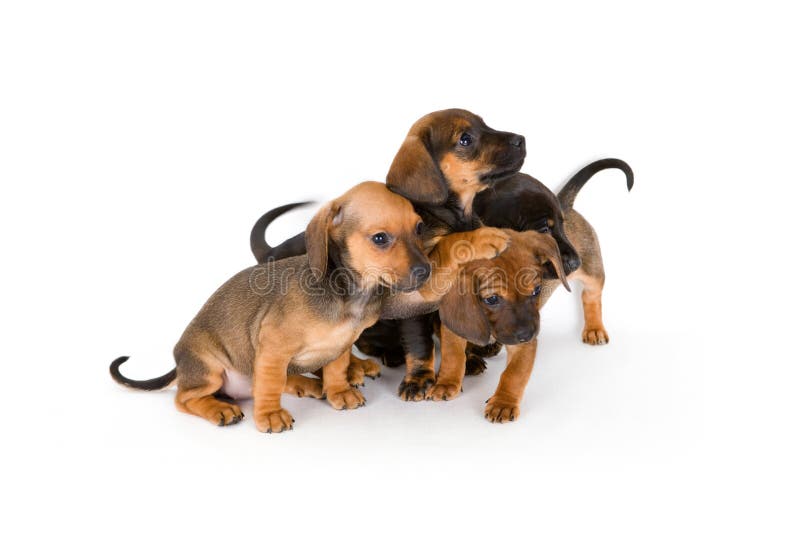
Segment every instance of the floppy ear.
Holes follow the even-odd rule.
[[[388,172],[386,182],[389,189],[413,202],[428,204],[442,204],[447,200],[448,190],[438,164],[433,158],[429,146],[429,133],[420,135],[410,134],[405,140],[396,155]]]
[[[553,267],[558,278],[565,287],[567,291],[572,291],[567,281],[560,251],[554,238],[550,235],[530,231],[525,233],[527,238],[533,247],[533,252],[539,259],[542,265],[549,262]]]
[[[309,223],[306,229],[305,234],[306,249],[310,266],[316,279],[321,280],[326,274],[328,263],[328,248],[329,234],[332,227],[336,224],[337,219],[341,221],[341,207],[335,206],[333,202],[329,202],[319,210]]]
[[[472,275],[461,269],[458,282],[443,298],[439,307],[439,316],[443,324],[459,336],[477,345],[484,346],[490,343],[491,332],[489,322],[483,311],[472,280]]]

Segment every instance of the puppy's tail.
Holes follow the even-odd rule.
[[[272,209],[261,216],[256,222],[251,230],[250,241],[250,248],[255,258],[259,263],[263,263],[271,258],[276,259],[300,255],[306,252],[304,237],[302,233],[295,236],[274,248],[267,243],[265,237],[265,232],[268,226],[277,218],[281,215],[293,209],[305,206],[312,202],[300,202],[285,205]]]
[[[609,158],[596,161],[587,165],[575,174],[563,187],[557,195],[559,201],[563,209],[572,208],[575,199],[578,193],[591,177],[598,172],[607,169],[614,168],[624,171],[626,178],[628,191],[632,189],[634,182],[634,175],[632,170],[628,164],[620,159]]]
[[[130,388],[150,391],[163,389],[173,384],[176,380],[177,376],[176,369],[174,368],[163,376],[147,380],[132,380],[122,375],[119,370],[120,366],[130,358],[127,356],[121,356],[112,362],[109,369],[111,376],[116,382]]]

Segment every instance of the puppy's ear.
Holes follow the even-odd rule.
[[[434,161],[430,148],[430,132],[426,131],[419,134],[411,134],[407,137],[397,153],[393,161],[387,176],[386,183],[390,190],[416,203],[432,204],[437,205],[442,204],[447,200],[448,190],[443,176],[439,168],[438,162]]]
[[[439,317],[443,324],[457,335],[477,345],[484,346],[490,342],[491,331],[489,322],[481,306],[472,277],[472,273],[462,268],[459,274],[459,281],[442,299],[439,309]]]
[[[526,239],[532,247],[532,250],[544,267],[549,262],[555,271],[557,277],[568,291],[572,291],[566,279],[566,273],[562,261],[561,253],[555,240],[551,235],[538,233],[539,232],[529,231],[525,233]]]
[[[305,236],[306,248],[309,262],[313,275],[317,280],[321,280],[325,276],[328,265],[328,244],[330,237],[330,232],[332,228],[340,223],[342,218],[342,211],[341,206],[337,206],[333,202],[329,202],[321,208],[309,223],[306,229]]]

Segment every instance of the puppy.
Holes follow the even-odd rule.
[[[569,290],[561,252],[552,236],[531,231],[522,233],[509,231],[512,237],[509,248],[497,258],[470,262],[461,268],[459,283],[442,298],[439,310],[440,320],[441,362],[436,382],[425,397],[434,400],[451,400],[460,394],[466,367],[465,351],[468,341],[482,346],[494,341],[509,345],[509,359],[496,393],[487,403],[486,416],[494,422],[516,418],[520,401],[531,372],[536,352],[536,337],[539,331],[539,316],[540,298],[546,270],[553,269],[562,284]]]
[[[448,109],[427,114],[412,125],[389,170],[386,181],[388,188],[411,201],[424,222],[423,233],[424,247],[428,250],[447,234],[474,230],[482,225],[473,210],[473,200],[479,192],[514,174],[521,168],[526,154],[525,139],[521,135],[492,129],[478,116],[466,110]],[[381,358],[387,365],[394,366],[406,363],[407,372],[398,389],[400,397],[406,400],[422,400],[435,379],[433,343],[432,339],[434,316],[429,315],[400,321],[381,321],[365,331],[355,344],[364,353]],[[298,235],[271,249],[264,239],[264,232],[271,219],[267,214],[258,220],[251,233],[251,249],[259,262],[303,253],[303,235]]]
[[[528,175],[519,173],[500,183],[492,190],[479,194],[475,201],[475,210],[485,225],[523,231],[532,230],[552,234],[561,251],[563,264],[570,280],[577,280],[583,283],[582,299],[585,323],[582,334],[582,342],[593,345],[607,344],[610,338],[603,324],[601,299],[605,276],[599,242],[594,228],[572,207],[577,194],[593,175],[605,169],[619,169],[625,173],[628,191],[633,187],[634,175],[629,165],[622,160],[610,158],[593,162],[580,170],[565,184],[556,197],[542,184]],[[552,273],[546,273],[542,301],[542,305],[559,285]],[[495,345],[488,350],[484,349],[483,354],[498,351],[499,347]],[[470,346],[469,350],[474,357],[478,352]]]
[[[251,379],[256,427],[263,432],[279,432],[293,428],[294,418],[281,407],[280,396],[285,391],[319,397],[324,395],[335,409],[356,409],[365,403],[363,395],[346,381],[351,346],[363,329],[377,321],[387,298],[404,301],[403,293],[390,294],[388,289],[410,292],[418,289],[430,278],[431,266],[422,249],[421,219],[406,199],[389,191],[384,184],[366,181],[323,207],[308,225],[305,234],[307,254],[247,269],[230,278],[210,298],[186,329],[174,350],[176,369],[157,379],[136,382],[121,375],[118,368],[128,357],[117,358],[111,365],[111,376],[118,382],[138,389],[159,389],[177,381],[176,407],[222,426],[237,423],[244,417],[237,404],[217,398],[219,392],[234,398],[242,396],[241,385]],[[488,231],[476,236],[459,236],[468,242],[479,257],[491,257],[504,249],[508,237],[500,231]],[[458,259],[436,249],[437,266],[450,270]],[[318,388],[313,379],[296,375],[322,369],[322,383]],[[424,298],[415,295],[413,303],[424,302]]]

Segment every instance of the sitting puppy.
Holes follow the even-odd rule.
[[[175,401],[178,409],[222,426],[237,423],[244,417],[239,406],[218,398],[218,392],[237,398],[242,377],[251,378],[255,424],[261,432],[279,432],[293,428],[293,417],[281,407],[281,393],[314,389],[310,378],[295,375],[322,369],[321,392],[333,407],[353,409],[364,405],[364,396],[347,382],[350,348],[363,329],[377,321],[386,302],[392,300],[395,313],[415,313],[421,302],[425,312],[439,297],[435,292],[397,293],[389,290],[416,291],[431,277],[431,265],[422,250],[421,221],[409,201],[376,182],[364,182],[323,207],[308,225],[305,234],[307,254],[247,269],[232,277],[213,294],[187,328],[173,351],[177,368],[160,378],[134,382],[120,374],[119,367],[128,357],[117,358],[111,365],[111,376],[118,382],[138,389],[160,389],[177,381],[178,389]],[[485,228],[470,235],[460,234],[436,249],[435,268],[447,274],[460,264],[462,258],[447,254],[455,243],[468,242],[475,257],[493,257],[505,248],[509,236],[498,230]],[[436,279],[436,289],[443,287],[441,279]]]
[[[559,248],[551,236],[530,231],[523,233],[508,231],[511,236],[510,246],[497,258],[469,262],[461,268],[459,281],[442,299],[439,310],[440,319],[441,361],[435,384],[427,394],[429,400],[451,400],[460,394],[466,367],[465,349],[468,341],[482,346],[494,341],[508,345],[508,363],[495,394],[487,403],[485,414],[491,422],[504,422],[518,417],[520,402],[531,373],[536,353],[536,337],[539,331],[540,296],[547,271],[552,269],[562,284],[569,290]]]

